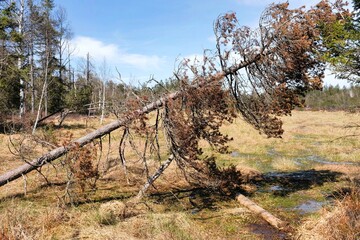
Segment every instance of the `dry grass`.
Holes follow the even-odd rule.
[[[100,172],[110,166],[107,173],[97,182],[97,192],[86,190],[84,194],[77,190],[75,192],[78,203],[74,206],[64,205],[61,198],[64,194],[66,178],[66,172],[55,161],[56,172],[52,166],[43,167],[42,171],[55,186],[45,186],[45,180],[36,172],[27,175],[27,195],[24,194],[24,181],[20,179],[2,187],[0,193],[0,239],[67,239],[263,239],[264,234],[252,231],[248,224],[260,224],[258,219],[242,209],[239,210],[236,202],[210,196],[213,200],[211,208],[205,208],[198,213],[192,214],[194,207],[190,203],[189,192],[180,193],[182,190],[190,188],[179,169],[173,164],[166,170],[164,175],[156,181],[156,189],[150,188],[150,193],[162,193],[162,195],[150,197],[143,206],[139,215],[124,219],[118,217],[117,208],[111,208],[109,216],[103,216],[102,211],[108,202],[125,201],[135,194],[146,180],[141,163],[133,152],[127,152],[130,184],[127,184],[123,170],[118,164],[118,144],[122,131],[118,130],[111,133],[110,146],[107,137],[103,138],[103,152],[100,164]],[[294,171],[310,169],[336,171],[344,173],[347,178],[353,179],[357,177],[360,168],[353,165],[345,165],[323,164],[308,160],[308,156],[315,156],[328,161],[360,163],[360,137],[340,138],[346,136],[360,131],[343,127],[359,120],[359,114],[348,114],[344,112],[305,112],[295,111],[292,117],[284,118],[285,133],[282,139],[269,139],[262,135],[239,119],[235,123],[224,126],[223,131],[235,139],[229,143],[232,154],[221,154],[213,153],[207,144],[203,143],[205,154],[215,154],[220,166],[236,165],[244,175],[252,178],[261,172],[278,171]],[[318,198],[336,185],[329,182],[325,187],[302,189],[298,194],[283,198],[267,199],[273,197],[269,194],[264,197],[257,197],[260,193],[255,194],[256,200],[270,211],[285,217],[296,223],[309,215],[292,218],[295,214],[291,209],[278,207],[286,201],[298,201],[301,197],[310,195]],[[88,120],[72,118],[65,121],[65,127],[60,129],[46,129],[42,133],[40,128],[37,134],[47,134],[61,143],[68,131],[72,133],[74,139],[100,126],[97,118]],[[21,164],[8,150],[8,136],[0,135],[0,153],[1,159],[0,174]],[[341,207],[335,209],[343,218],[343,222],[347,221],[342,208],[355,206],[347,200],[339,202]],[[33,148],[33,155],[37,156],[47,151],[45,147]],[[159,166],[159,162],[149,160],[150,173]],[[135,144],[141,144],[142,139],[135,139]],[[228,209],[237,209],[236,214],[232,214]],[[161,154],[166,158],[166,151],[164,147]],[[329,217],[333,211],[324,210]],[[113,162],[107,165],[106,156]],[[335,184],[342,186],[342,182]],[[293,161],[300,158],[299,162]]]
[[[288,158],[284,157],[276,157],[272,162],[271,164],[272,168],[278,171],[289,171],[298,170],[299,168],[297,164],[292,160]]]
[[[172,239],[176,240],[197,239],[222,239],[220,238],[214,238],[208,233],[195,221],[190,218],[186,213],[153,213],[141,216],[137,216],[126,220],[117,224],[111,225],[90,227],[80,232],[79,237],[81,239],[100,239],[98,240],[107,239],[146,239],[163,240]]]
[[[235,124],[230,124],[223,127],[224,132],[235,139],[229,145],[231,150],[240,153],[240,156],[234,157],[227,155],[217,155],[223,164],[233,163],[238,164],[239,162],[257,169],[261,171],[292,170],[299,170],[309,168],[313,168],[321,164],[317,162],[307,160],[308,157],[314,156],[330,162],[349,162],[360,163],[360,129],[345,127],[359,122],[360,117],[360,113],[352,114],[344,112],[320,112],[294,111],[292,117],[283,117],[285,132],[281,139],[269,139],[262,135],[260,135],[250,126],[238,119]],[[296,158],[304,159],[300,164],[293,164]],[[273,163],[273,167],[269,168],[270,163]],[[356,135],[351,137],[345,137],[350,135]]]
[[[64,239],[71,238],[71,232],[67,232],[67,225],[75,224],[74,220],[76,221],[73,214],[65,209],[54,206],[52,207],[42,207],[36,204],[31,203],[14,201],[14,202],[7,203],[6,210],[5,208],[1,215],[0,228],[0,237],[2,233],[3,239],[45,239],[55,233],[55,232],[63,234]],[[59,230],[59,224],[63,224]]]
[[[310,240],[336,240],[341,239],[352,240],[356,240],[360,239],[360,190],[359,186],[353,186],[347,194],[341,198],[337,199],[332,207],[326,208],[323,209],[320,217],[315,219],[310,219],[306,221],[303,225],[299,227],[298,235],[299,239]]]

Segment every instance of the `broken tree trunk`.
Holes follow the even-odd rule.
[[[67,116],[71,113],[73,112],[68,109],[63,109],[65,110],[61,111],[61,113],[59,117],[58,123],[58,127],[60,127],[64,121]]]
[[[51,117],[60,112],[62,112],[65,110],[62,108],[60,109],[59,109],[56,111],[38,120],[36,128],[41,122],[42,122],[47,119]]]
[[[281,220],[270,213],[252,201],[248,198],[241,194],[238,194],[236,198],[237,201],[241,204],[247,208],[252,212],[258,215],[262,218],[272,226],[280,230],[288,230],[288,223]]]

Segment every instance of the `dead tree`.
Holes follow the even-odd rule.
[[[36,159],[4,174],[0,176],[0,187],[16,179],[21,177],[26,174],[46,164],[53,161],[62,156],[68,152],[78,144],[81,147],[93,141],[94,140],[103,136],[122,126],[124,126],[140,116],[150,112],[162,106],[167,99],[175,98],[179,96],[181,92],[177,92],[170,95],[166,98],[162,98],[157,101],[150,104],[134,112],[126,118],[117,120],[94,131],[74,141],[74,143],[66,146],[59,147]]]
[[[324,75],[325,64],[318,54],[318,49],[322,47],[317,24],[337,15],[319,15],[316,8],[308,10],[301,9],[289,10],[287,3],[270,6],[265,10],[260,20],[259,28],[254,30],[239,25],[235,13],[229,13],[219,17],[214,26],[217,43],[215,54],[204,54],[204,58],[193,63],[186,59],[175,76],[179,82],[180,90],[149,103],[146,97],[136,97],[127,101],[127,110],[114,122],[104,126],[66,146],[60,147],[36,159],[0,176],[0,187],[62,156],[72,149],[83,146],[121,127],[126,129],[121,140],[119,153],[123,164],[127,163],[122,155],[128,129],[133,129],[145,137],[143,152],[138,154],[142,157],[147,175],[145,186],[140,190],[137,199],[141,198],[146,190],[162,173],[169,164],[174,160],[189,181],[205,182],[209,183],[210,176],[225,176],[221,174],[213,174],[216,169],[209,158],[202,155],[202,150],[199,145],[199,140],[206,140],[215,151],[227,152],[226,143],[232,139],[221,133],[220,128],[224,122],[230,122],[239,114],[244,120],[269,137],[280,137],[283,132],[279,115],[290,115],[295,106],[302,106],[302,97],[309,90],[321,88],[321,80]],[[147,168],[147,154],[150,150],[149,143],[155,141],[160,125],[157,118],[155,126],[149,126],[146,122],[146,114],[161,109],[163,115],[162,122],[168,145],[169,157],[150,178]],[[274,226],[283,227],[282,223],[273,219]],[[152,144],[156,149],[159,144]]]
[[[196,141],[201,138],[208,140],[213,146],[221,148],[229,140],[219,132],[219,128],[224,120],[230,121],[234,116],[230,106],[235,106],[245,120],[270,137],[277,137],[282,134],[281,123],[277,116],[289,114],[294,107],[301,105],[301,96],[307,91],[320,88],[324,70],[324,64],[317,54],[319,35],[316,25],[319,20],[315,10],[305,11],[301,9],[291,10],[287,9],[288,4],[271,5],[262,15],[258,29],[254,30],[238,25],[235,13],[229,13],[222,16],[216,21],[214,28],[217,42],[215,55],[204,55],[203,59],[196,64],[191,65],[189,61],[184,62],[186,70],[177,72],[176,76],[180,81],[181,90],[163,97],[136,110],[125,112],[122,118],[74,141],[78,145],[82,146],[122,126],[126,126],[131,122],[150,112],[163,107],[166,115],[165,124],[169,137],[172,153],[186,159],[196,158],[200,151],[196,149]],[[58,148],[31,162],[0,176],[0,185],[3,185],[63,155],[73,147],[72,144]],[[216,58],[220,60],[217,64]]]

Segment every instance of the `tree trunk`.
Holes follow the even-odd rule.
[[[34,71],[34,53],[33,46],[31,46],[30,61],[30,74],[31,90],[31,113],[34,114],[35,110],[35,88]]]
[[[43,117],[37,121],[37,125],[38,125],[45,120],[53,116],[58,113],[61,113],[61,116],[64,111],[68,111],[68,109],[66,109],[62,108],[48,115]]]
[[[89,53],[87,53],[86,60],[86,86],[89,84],[90,80],[90,57]]]
[[[25,113],[25,98],[24,81],[21,75],[19,82],[20,84],[20,90],[19,94],[20,98],[20,105],[19,109],[20,117],[21,119]],[[20,1],[20,11],[18,17],[18,33],[21,37],[23,33],[23,32],[25,4],[24,0]],[[18,47],[17,51],[19,56],[17,60],[17,66],[19,71],[21,70],[23,62],[22,60],[23,50],[22,42]]]
[[[176,99],[182,95],[182,91],[177,91],[159,99],[147,105],[141,109],[136,110],[131,113],[126,117],[122,119],[117,120],[98,129],[74,141],[74,143],[61,147],[57,148],[34,160],[28,163],[26,163],[17,168],[6,173],[0,176],[0,186],[2,186],[50,162],[51,162],[64,155],[68,152],[75,147],[75,143],[81,147],[91,142],[96,139],[101,137],[123,126],[124,126],[143,115],[158,109],[163,106],[167,101]],[[245,61],[232,67],[227,69],[223,72],[218,73],[214,76],[208,78],[193,87],[196,88],[200,88],[210,83],[215,82],[220,82],[227,75],[236,73],[238,70],[243,68],[257,61],[261,56],[260,54],[248,61]]]
[[[41,95],[39,104],[38,108],[37,115],[35,122],[33,126],[32,134],[35,134],[36,129],[40,118],[42,107],[42,102],[45,97],[45,116],[47,116],[47,105],[46,92],[47,86],[48,72],[49,60],[49,56],[47,56],[46,59],[46,64],[45,73],[44,82]]]
[[[272,226],[280,230],[287,230],[288,226],[288,223],[281,220],[276,217],[255,203],[248,198],[241,194],[237,194],[239,195],[235,199],[241,204],[247,208],[252,212],[258,215],[262,218]]]
[[[94,140],[103,136],[113,131],[114,130],[126,125],[140,116],[146,114],[155,110],[163,106],[166,101],[178,98],[182,94],[181,90],[171,94],[147,105],[141,109],[136,110],[123,119],[119,119],[96,130],[74,141],[74,143],[79,144],[81,147],[89,143]],[[0,176],[0,186],[4,185],[46,164],[57,159],[65,154],[75,147],[75,144],[71,144],[69,145],[57,148],[38,158],[28,163],[26,163],[17,168],[6,173]]]
[[[103,122],[105,111],[105,102],[106,88],[106,84],[103,79],[102,86],[102,96],[101,107],[101,111],[100,124],[104,123]]]

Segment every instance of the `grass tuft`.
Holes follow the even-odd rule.
[[[299,229],[298,236],[299,234],[299,239],[314,240],[334,240],[341,239],[352,240],[356,240],[360,239],[360,186],[352,186],[347,192],[343,198],[339,197],[335,202],[333,207],[323,209],[323,213],[320,218],[314,219],[308,219]]]

